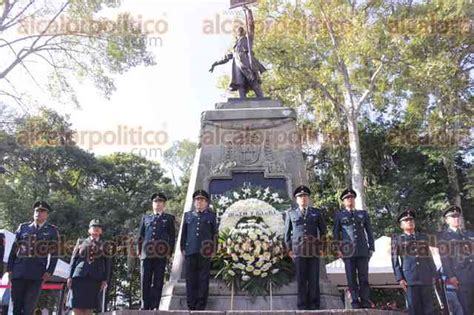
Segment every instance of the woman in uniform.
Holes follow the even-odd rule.
[[[106,256],[101,238],[102,232],[102,226],[99,220],[95,219],[90,222],[88,232],[90,237],[83,239],[78,239],[71,258],[70,267],[70,274],[66,284],[71,291],[68,300],[68,306],[72,308],[75,315],[85,315],[92,314],[93,310],[98,307],[99,295],[101,291],[106,289],[110,271],[110,259]]]

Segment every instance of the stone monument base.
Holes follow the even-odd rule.
[[[405,314],[404,312],[394,311],[385,311],[372,309],[352,310],[330,310],[308,311],[297,311],[293,310],[277,311],[182,311],[178,310],[174,311],[151,311],[129,310],[121,310],[99,314],[108,315],[190,315],[194,314],[205,315],[277,315],[304,315],[308,314],[323,315],[349,314],[354,315],[400,315]]]
[[[231,292],[222,281],[213,279],[210,282],[207,308],[211,310],[223,311],[232,310],[257,310],[261,311],[280,310],[292,310],[296,309],[297,293],[296,281],[277,290],[274,290],[272,298],[270,296],[262,297],[252,297],[240,292],[235,293],[233,299],[233,305],[231,306],[232,301]],[[177,310],[187,310],[185,281],[180,281],[173,286],[165,286],[163,290],[160,309]],[[343,306],[341,294],[334,285],[326,281],[320,281],[321,303],[321,309],[338,309]]]

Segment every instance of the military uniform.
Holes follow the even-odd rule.
[[[139,231],[139,250],[141,262],[141,279],[142,301],[142,309],[149,310],[159,308],[164,280],[166,266],[169,258],[173,253],[175,245],[175,217],[167,213],[163,213],[159,215],[155,214],[145,215],[142,219]],[[157,198],[166,201],[167,199],[163,193],[152,194],[151,200]]]
[[[429,240],[426,234],[416,232],[410,235],[405,233],[392,237],[392,264],[396,281],[398,282],[405,280],[408,286],[406,294],[409,314],[416,315],[427,315],[436,314],[433,302],[433,280],[439,278],[429,247]],[[415,218],[414,210],[407,210],[398,215],[398,222],[408,218]]]
[[[321,240],[326,235],[326,225],[322,213],[317,209],[309,206],[305,209],[301,209],[297,207],[288,211],[286,215],[285,224],[285,242],[288,250],[293,251],[298,287],[297,307],[301,310],[315,310],[320,308],[320,298],[319,275]],[[295,197],[305,194],[310,195],[310,190],[305,186],[299,186],[294,193]]]
[[[373,233],[370,218],[367,211],[363,210],[354,210],[343,209],[336,213],[334,221],[333,236],[335,241],[342,241],[338,249],[342,252],[342,257],[345,265],[345,269],[348,286],[351,294],[353,308],[371,308],[368,268],[370,258],[375,249]],[[356,193],[351,189],[347,189],[341,194],[340,199],[342,200],[350,196],[356,197]]]
[[[111,264],[111,259],[108,257],[104,248],[104,243],[99,239],[97,240],[90,237],[83,239],[78,239],[77,243],[73,252],[70,263],[70,272],[69,276],[72,280],[72,286],[68,301],[68,306],[72,308],[83,309],[96,309],[99,304],[99,295],[102,282],[106,281],[110,278]],[[91,220],[89,227],[97,226],[102,227],[98,220]]]
[[[34,222],[20,224],[16,232],[15,239],[9,257],[7,268],[7,272],[11,272],[12,286],[11,292],[13,304],[13,314],[32,315],[40,294],[43,277],[46,272],[52,275],[55,269],[58,258],[59,236],[57,228],[53,224],[45,223],[41,226],[37,226]],[[49,211],[51,208],[46,202],[42,201],[34,202],[33,209],[39,209]],[[50,256],[49,265],[48,262],[48,256]]]
[[[187,301],[189,310],[204,310],[207,303],[210,273],[211,257],[214,251],[217,229],[216,214],[208,209],[201,211],[194,210],[185,213],[182,227],[182,231],[180,247],[185,254],[186,281]],[[209,196],[207,192],[202,190],[198,190],[193,194],[193,198],[203,197],[209,200]]]
[[[449,227],[439,234],[439,240],[438,245],[444,272],[448,278],[456,277],[459,282],[458,296],[465,314],[474,314],[474,233],[469,231],[464,231],[460,229],[454,230]],[[460,208],[456,206],[452,206],[444,212],[444,217],[455,214],[460,215]]]

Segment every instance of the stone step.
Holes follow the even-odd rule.
[[[398,315],[405,314],[404,312],[394,311],[388,311],[371,309],[353,310],[347,310],[342,309],[338,310],[329,310],[307,311],[288,311],[290,310],[280,311],[276,310],[270,311],[186,311],[182,310],[166,311],[154,311],[132,310],[119,310],[100,314],[107,315],[194,315],[192,314],[201,315],[276,315],[332,315],[340,314],[349,315]]]

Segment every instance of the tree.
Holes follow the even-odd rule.
[[[368,188],[360,147],[360,118],[383,115],[383,119],[390,121],[414,120],[411,104],[424,104],[416,107],[422,115],[417,121],[422,128],[413,133],[421,138],[429,130],[428,126],[443,130],[448,127],[472,125],[472,114],[466,110],[466,104],[473,99],[469,72],[472,68],[472,57],[468,50],[472,39],[467,32],[452,34],[456,27],[468,21],[469,13],[468,3],[456,1],[331,1],[299,1],[292,3],[276,0],[262,2],[259,8],[262,28],[256,41],[256,49],[259,56],[272,66],[264,87],[271,96],[282,99],[286,105],[301,108],[301,125],[310,125],[310,130],[318,135],[317,143],[330,147],[342,143],[349,147],[349,182],[358,193],[358,207],[366,207],[364,188]],[[460,149],[457,143],[451,152],[445,154],[451,182],[456,183],[453,167],[453,153]],[[454,30],[439,33],[437,23],[450,25]],[[443,111],[433,109],[434,104],[442,105]],[[436,116],[445,118],[434,124]],[[415,129],[409,128],[408,135]],[[451,85],[456,88],[449,92]],[[424,115],[431,111],[434,115]],[[453,190],[459,190],[452,184]]]
[[[19,223],[31,221],[32,217],[31,205],[35,199],[47,199],[54,209],[50,214],[50,221],[57,226],[70,251],[62,259],[67,261],[77,238],[86,236],[89,221],[94,218],[99,218],[104,225],[105,239],[113,241],[117,248],[117,253],[114,257],[114,270],[110,288],[111,302],[118,307],[119,298],[126,298],[128,308],[136,307],[139,299],[139,289],[138,268],[135,259],[133,242],[142,215],[151,209],[150,195],[156,191],[164,191],[172,197],[175,188],[171,184],[171,180],[164,176],[164,171],[158,163],[132,154],[119,153],[98,158],[78,147],[70,138],[70,134],[74,133],[66,117],[61,116],[53,111],[42,109],[37,116],[30,116],[18,120],[15,131],[0,130],[0,153],[7,169],[12,172],[0,176],[0,227],[14,231]]]
[[[197,148],[197,144],[186,139],[179,141],[175,141],[169,149],[165,151],[164,155],[165,163],[169,165],[169,168],[172,175],[173,180],[176,186],[178,186],[178,182],[182,181],[183,177],[188,177],[190,174],[194,159],[195,152]],[[180,179],[176,178],[177,174],[176,173],[180,174]]]
[[[472,106],[473,96],[472,86],[473,82],[472,72],[474,68],[472,50],[473,39],[470,33],[470,20],[471,16],[469,3],[464,1],[441,1],[431,2],[426,1],[412,6],[398,6],[395,13],[406,21],[409,20],[428,23],[429,27],[413,30],[407,29],[398,21],[391,21],[400,28],[396,40],[404,43],[400,52],[401,59],[410,67],[401,67],[400,88],[412,93],[408,96],[405,114],[400,116],[402,136],[406,139],[410,136],[419,136],[420,142],[407,144],[417,146],[420,151],[432,161],[441,162],[446,170],[448,182],[446,203],[462,206],[462,187],[459,180],[460,172],[456,160],[467,155],[469,148],[469,130],[474,122]]]
[[[317,115],[324,112],[322,119],[332,120],[344,126],[347,131],[347,141],[350,153],[350,183],[359,195],[357,207],[365,207],[364,183],[359,135],[358,120],[363,113],[364,105],[373,101],[377,94],[383,93],[389,81],[385,65],[396,56],[389,48],[391,42],[383,28],[383,4],[379,1],[364,2],[346,1],[305,1],[292,4],[281,1],[267,1],[260,9],[260,14],[272,21],[256,42],[256,49],[263,60],[267,61],[273,66],[268,83],[270,95],[281,98],[289,105],[304,105],[308,108],[314,108]]]
[[[71,0],[54,1],[42,0],[3,0],[0,7],[0,52],[2,59],[0,66],[0,95],[13,101],[24,110],[30,107],[26,98],[28,90],[22,86],[25,76],[31,79],[32,83],[42,90],[48,90],[59,99],[64,98],[65,103],[79,105],[75,93],[73,77],[79,80],[91,79],[97,88],[108,98],[115,89],[113,75],[122,73],[135,66],[154,64],[154,59],[146,49],[144,40],[146,35],[142,32],[129,14],[120,14],[115,21],[94,17],[105,7],[116,7],[119,1],[103,0],[93,1]],[[49,73],[46,78],[43,73]]]

